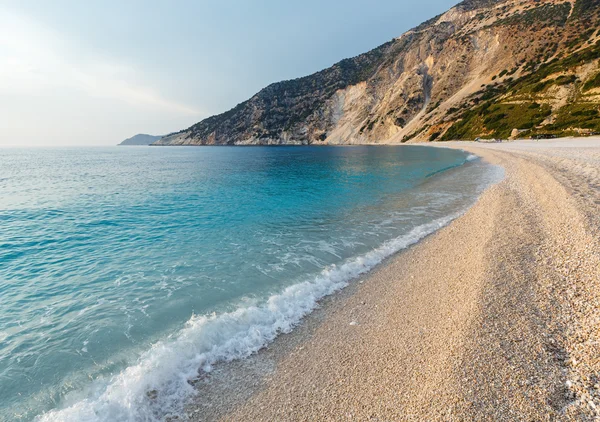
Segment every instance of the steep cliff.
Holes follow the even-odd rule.
[[[372,51],[340,62],[329,68],[306,77],[272,84],[228,112],[205,119],[189,128],[158,140],[157,145],[332,144],[399,142],[484,137],[507,137],[513,134],[535,135],[540,133],[579,134],[600,130],[600,76],[598,62],[600,57],[599,0],[466,0],[446,12]]]

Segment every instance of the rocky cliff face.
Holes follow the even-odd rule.
[[[599,0],[466,0],[442,15],[365,54],[339,62],[330,68],[306,77],[272,84],[230,111],[204,120],[183,131],[164,137],[155,144],[164,145],[329,144],[376,143],[452,139],[470,139],[480,136],[509,137],[517,129],[520,134],[577,134],[600,130],[600,74],[597,61],[600,57]]]

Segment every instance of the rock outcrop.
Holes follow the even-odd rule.
[[[515,128],[524,136],[540,134],[579,134],[600,131],[600,70],[597,65],[600,55],[600,0],[466,0],[444,13],[367,53],[340,62],[327,69],[306,77],[272,84],[228,112],[208,118],[186,129],[162,138],[155,145],[336,144],[393,143],[483,137],[509,137]]]

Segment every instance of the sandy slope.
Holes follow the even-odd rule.
[[[597,233],[600,174],[600,141],[581,142],[557,141],[550,143],[521,142],[497,145],[451,144],[476,153],[506,169],[506,180],[488,190],[471,210],[449,226],[381,266],[351,292],[335,299],[289,338],[263,353],[268,364],[240,379],[236,391],[217,391],[219,397],[230,397],[223,406],[216,405],[206,389],[192,410],[196,421],[220,418],[229,421],[364,420],[382,421],[417,420],[592,420],[600,415],[600,249]],[[225,407],[232,410],[223,416]]]

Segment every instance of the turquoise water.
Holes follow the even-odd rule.
[[[2,149],[0,158],[0,420],[96,421],[157,420],[178,412],[193,390],[188,381],[219,361],[245,357],[264,346],[279,333],[290,331],[321,297],[336,291],[392,253],[422,238],[466,209],[493,179],[489,168],[457,150],[405,146],[401,147],[207,148],[134,147],[81,149]]]

